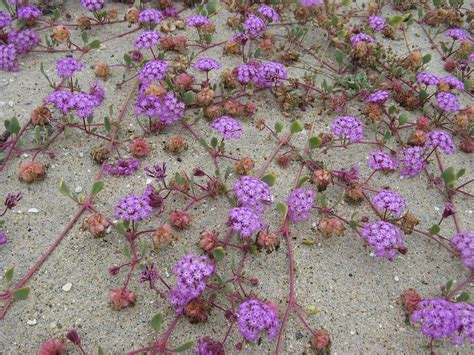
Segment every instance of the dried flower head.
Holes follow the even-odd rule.
[[[161,225],[157,228],[153,234],[153,245],[155,250],[158,250],[165,246],[170,245],[173,241],[177,239],[176,235],[173,233],[172,228],[169,224],[165,223],[165,224]]]
[[[19,168],[20,179],[26,183],[30,183],[43,180],[46,174],[45,167],[40,163],[36,161],[31,161],[27,162],[22,162]]]
[[[318,229],[323,237],[328,238],[335,236],[340,236],[344,234],[345,228],[341,221],[339,219],[335,218],[324,218],[319,221]]]
[[[108,227],[110,225],[106,217],[101,214],[97,212],[85,218],[81,227],[88,230],[90,234],[91,233],[94,238],[99,238],[104,236]]]
[[[119,310],[129,307],[136,305],[137,297],[135,293],[126,289],[120,288],[114,288],[109,290],[109,298],[112,308]]]

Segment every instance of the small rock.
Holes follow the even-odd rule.
[[[35,325],[37,324],[37,320],[35,319],[31,320],[27,320],[27,324],[30,325]]]
[[[29,210],[28,208],[28,213],[37,213],[40,211],[36,208],[30,208]]]
[[[57,327],[57,323],[53,321],[53,322],[50,323],[49,326],[50,329],[53,329]]]
[[[395,276],[394,278],[395,282],[399,282],[399,280],[400,280],[398,276]]]
[[[67,292],[71,290],[72,286],[72,283],[67,283],[62,287],[63,291]]]
[[[83,188],[82,190],[82,187],[78,186],[79,187],[76,187],[74,191],[76,192],[74,193],[78,193],[82,192]]]
[[[81,151],[79,154],[80,157],[83,157],[84,155],[83,151],[82,153]]]
[[[14,107],[14,103],[11,99],[8,103],[8,106],[12,108]]]

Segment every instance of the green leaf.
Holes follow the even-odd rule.
[[[225,293],[229,293],[234,291],[235,290],[235,286],[231,283],[229,283],[225,285],[224,290]]]
[[[127,257],[131,257],[130,249],[129,249],[128,245],[124,245],[124,247],[122,251],[123,254]]]
[[[16,302],[17,301],[22,300],[26,300],[28,297],[30,293],[31,289],[28,287],[23,287],[12,292],[13,296]]]
[[[8,282],[9,282],[13,279],[14,273],[14,267],[10,267],[6,272],[4,275],[5,280]]]
[[[107,115],[104,119],[104,127],[107,132],[111,132],[111,129],[112,127],[110,118]]]
[[[98,355],[105,355],[105,352],[101,346],[99,346],[98,349]]]
[[[342,50],[338,48],[335,49],[335,54],[336,62],[340,65],[342,65],[344,56],[344,54]]]
[[[64,195],[68,197],[72,196],[71,195],[71,192],[69,188],[65,182],[64,183],[62,176],[59,180],[59,182],[58,187],[60,192]]]
[[[423,56],[422,60],[423,64],[426,64],[430,62],[432,58],[432,55],[430,54],[425,54],[427,55]]]
[[[213,255],[216,260],[217,261],[221,261],[225,256],[225,252],[223,248],[221,247],[217,247],[213,249]]]
[[[127,229],[124,224],[123,222],[119,222],[115,224],[115,229],[119,234],[123,235],[127,235]]]
[[[392,114],[396,112],[396,106],[392,105],[391,105],[388,110],[389,114]]]
[[[446,285],[445,288],[445,294],[448,294],[450,291],[452,287],[454,282],[452,281],[454,280],[449,280]]]
[[[186,105],[190,105],[194,103],[195,101],[195,94],[191,91],[187,91],[184,95],[184,101]]]
[[[132,63],[132,59],[130,55],[126,54],[125,53],[123,57],[126,64],[129,65]]]
[[[89,48],[93,49],[97,49],[100,48],[101,42],[100,44],[100,40],[97,40],[97,39],[93,41],[89,44]]]
[[[456,301],[459,302],[464,302],[468,301],[470,297],[469,293],[465,292],[467,291],[462,291],[461,294],[460,294],[456,297]]]
[[[442,174],[441,176],[445,182],[447,184],[451,186],[456,180],[456,173],[454,168],[452,167],[448,167]]]
[[[0,162],[4,160],[6,156],[7,155],[3,152],[0,152]]]
[[[104,185],[104,181],[100,180],[98,181],[96,181],[93,185],[91,192],[94,196],[96,195],[103,189]]]
[[[160,329],[163,322],[163,315],[160,313],[156,313],[158,314],[154,315],[151,321],[151,325],[155,332],[159,332]]]
[[[326,195],[324,194],[323,193],[320,197],[320,201],[321,205],[323,208],[327,208],[329,203],[329,202]]]
[[[285,220],[288,212],[288,207],[285,203],[279,202],[276,207],[278,211],[280,211],[282,213],[283,217],[282,219]]]
[[[403,22],[404,18],[404,17],[400,15],[395,15],[397,16],[392,16],[387,18],[387,21],[390,26],[395,27],[396,27]]]
[[[16,117],[14,117],[10,120],[5,121],[5,126],[7,129],[9,131],[14,134],[18,134],[20,131],[21,127]],[[8,124],[8,128],[7,126],[7,122],[9,122]]]
[[[466,171],[466,170],[467,169],[463,168],[459,170],[456,175],[457,179],[458,179],[463,176],[465,175]]]
[[[276,123],[274,128],[275,128],[276,133],[280,133],[282,131],[283,127],[282,123],[278,122]]]
[[[432,234],[438,234],[440,231],[440,226],[438,224],[434,224],[428,231]]]
[[[427,94],[426,90],[420,89],[419,92],[418,98],[421,100],[425,100],[428,96],[428,92]]]
[[[297,183],[296,186],[296,188],[298,188],[302,186],[304,182],[308,181],[310,178],[311,177],[306,175],[302,177],[301,177]]]
[[[85,45],[86,43],[87,45],[89,38],[88,33],[85,31],[84,31],[81,33],[81,37]]]
[[[276,175],[273,173],[269,173],[261,178],[261,181],[265,182],[270,187],[274,185],[276,181]]]
[[[216,148],[218,144],[218,139],[215,137],[214,136],[211,140],[211,146],[212,148]]]
[[[291,124],[290,129],[291,133],[295,134],[303,130],[303,126],[299,120],[297,120]]]
[[[318,136],[313,136],[315,137],[311,137],[308,142],[309,146],[310,149],[314,149],[320,147],[322,143],[322,139]]]
[[[408,116],[409,116],[407,112],[404,112],[404,113],[400,115],[398,120],[399,124],[400,125],[404,125],[408,120]]]
[[[172,350],[172,352],[177,353],[183,352],[193,347],[194,345],[194,341],[189,341],[185,343],[177,348]]]

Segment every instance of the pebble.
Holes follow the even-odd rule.
[[[49,326],[50,329],[53,329],[57,327],[57,323],[54,321],[50,323]]]
[[[14,107],[14,103],[11,99],[8,103],[8,106],[12,108]]]
[[[79,154],[80,157],[83,157],[84,155],[83,151],[82,153],[81,151]]]
[[[74,191],[76,192],[74,193],[78,193],[82,192],[83,188],[82,190],[82,187],[78,186],[79,187],[76,187]]]
[[[395,276],[394,278],[395,282],[399,282],[399,280],[400,280],[398,276]]]
[[[28,213],[37,213],[40,211],[36,208],[30,208],[29,210],[28,208]]]
[[[355,335],[356,331],[355,333],[355,330],[351,330],[350,333],[351,335]]]
[[[72,283],[67,283],[62,287],[63,291],[67,292],[71,290],[72,286]]]
[[[27,324],[30,325],[35,325],[37,324],[37,320],[35,319],[31,320],[27,320]]]

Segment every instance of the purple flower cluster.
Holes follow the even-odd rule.
[[[182,313],[184,309],[184,306],[192,300],[198,298],[204,292],[208,280],[215,270],[215,265],[209,263],[209,258],[206,256],[198,256],[190,254],[186,256],[177,263],[172,270],[178,279],[175,288],[170,290],[169,295],[169,303],[175,307],[178,314]]]
[[[425,149],[429,149],[438,147],[446,154],[454,153],[456,149],[449,134],[443,131],[439,130],[435,130],[426,134]]]
[[[423,154],[423,148],[416,146],[414,147],[410,147],[405,150],[400,152],[400,158],[402,162],[402,168],[400,174],[402,176],[414,177],[418,175],[423,169],[426,163]]]
[[[439,83],[439,78],[433,74],[427,71],[422,71],[418,73],[416,78],[418,83],[420,84],[431,85],[438,85]]]
[[[366,223],[361,233],[362,239],[366,240],[369,246],[373,247],[375,251],[375,255],[379,257],[387,257],[391,262],[395,257],[397,252],[400,247],[404,247],[403,233],[398,228],[392,224],[384,221],[380,221],[372,223]]]
[[[398,159],[394,158],[383,152],[379,151],[369,152],[369,156],[368,163],[369,167],[376,171],[382,170],[386,171],[391,170],[396,170],[398,166]]]
[[[355,35],[350,38],[352,47],[353,46],[356,46],[357,44],[362,43],[375,42],[375,39],[371,36],[367,34],[363,33],[360,33]]]
[[[163,80],[167,71],[168,67],[166,62],[161,60],[154,60],[146,63],[140,71],[139,79],[142,84],[148,84],[156,80],[156,81]]]
[[[268,62],[259,67],[258,72],[257,80],[257,84],[263,87],[267,87],[278,86],[282,84],[288,77],[287,72],[285,68],[281,63],[275,62]]]
[[[209,57],[203,57],[195,62],[193,65],[194,68],[203,71],[208,72],[212,70],[217,70],[221,68],[221,64],[214,59]]]
[[[450,242],[454,246],[455,246],[458,251],[461,255],[464,265],[469,268],[474,269],[474,233],[464,231],[454,235]]]
[[[254,39],[261,36],[265,33],[267,27],[264,21],[259,17],[255,15],[251,14],[250,14],[244,22],[243,24],[244,32],[247,37],[251,39]]]
[[[314,199],[313,200],[314,190],[310,189],[297,188],[291,192],[287,198],[288,211],[288,215],[290,219],[294,224],[300,221],[306,221],[309,217],[309,213],[313,205]]]
[[[208,337],[204,337],[199,339],[198,340],[195,349],[195,353],[198,355],[225,355],[225,352],[223,344]]]
[[[113,163],[107,164],[105,168],[109,175],[118,175],[127,176],[131,175],[136,171],[138,170],[140,166],[140,162],[138,160],[132,159],[118,159]]]
[[[403,197],[396,193],[390,190],[382,189],[379,193],[374,196],[371,201],[376,208],[381,211],[388,211],[392,212],[395,217],[401,217],[403,214],[407,206],[405,201]]]
[[[460,40],[463,41],[468,39],[468,35],[463,29],[457,28],[451,28],[453,29],[449,29],[444,33],[446,37],[449,37],[456,41],[456,40]]]
[[[56,62],[56,65],[57,75],[64,78],[69,78],[73,76],[73,74],[83,69],[83,64],[79,61],[76,59],[72,57],[66,57],[62,59],[61,59]]]
[[[453,75],[449,75],[439,79],[443,82],[447,84],[450,88],[451,89],[464,90],[464,83],[457,78]]]
[[[272,7],[265,5],[263,6],[262,6],[257,10],[259,14],[260,14],[264,17],[272,21],[273,22],[279,22],[280,20],[280,16]]]
[[[435,96],[437,102],[440,109],[446,112],[458,112],[460,109],[460,104],[457,97],[453,94],[448,92],[440,92]]]
[[[146,172],[147,176],[153,177],[155,179],[159,182],[163,180],[166,176],[166,164],[165,162],[160,166],[159,164],[155,164],[151,167],[153,168],[145,167],[144,170]]]
[[[211,123],[210,127],[214,129],[218,132],[224,136],[224,139],[240,139],[242,130],[240,122],[228,116],[222,116]]]
[[[233,189],[236,195],[237,199],[241,206],[254,209],[258,212],[262,213],[266,210],[266,205],[272,201],[272,196],[271,196],[269,187],[266,183],[262,181],[257,178],[250,176],[244,176],[237,180],[234,184]]]
[[[28,29],[24,30],[19,31],[15,30],[11,30],[8,34],[8,43],[14,46],[18,54],[26,54],[36,46],[39,44],[39,39],[38,35],[35,31]]]
[[[17,56],[17,52],[14,46],[12,45],[0,45],[0,70],[3,71],[11,72],[18,71]]]
[[[236,207],[231,210],[229,216],[227,223],[228,226],[231,227],[234,232],[239,233],[242,238],[247,239],[254,233],[261,230],[265,227],[261,217],[262,217],[260,213],[251,208],[243,207]]]
[[[95,11],[99,10],[103,8],[105,4],[105,0],[81,0],[81,6],[86,9],[90,11]]]
[[[207,17],[199,15],[194,15],[196,16],[191,16],[186,19],[186,22],[187,26],[191,27],[195,27],[197,28],[202,26],[207,25],[211,23],[209,19]]]
[[[364,126],[362,122],[356,118],[351,116],[344,116],[336,118],[333,122],[331,129],[334,135],[341,138],[342,137],[345,139],[349,139],[350,142],[354,143],[360,141],[364,138]]]
[[[11,26],[12,22],[13,21],[11,17],[7,12],[1,11],[0,12],[0,31],[7,27]]]
[[[156,263],[152,262],[154,263],[148,264],[146,264],[142,270],[140,271],[139,278],[139,283],[150,282],[158,279],[159,275],[157,270],[156,269]]]
[[[462,345],[466,339],[472,344],[474,344],[474,305],[468,303],[460,302],[454,303],[442,298],[436,299],[427,299],[420,301],[417,305],[417,310],[412,313],[411,318],[412,321],[421,323],[421,330],[422,334],[435,340],[441,340],[446,337],[455,345]]]
[[[6,244],[7,240],[7,236],[4,232],[0,231],[0,247],[4,246]]]
[[[177,99],[173,92],[169,91],[165,96],[139,96],[135,104],[136,114],[139,115],[144,114],[151,118],[155,118],[165,125],[170,125],[178,121],[184,114],[185,108],[185,104]]]
[[[267,304],[259,300],[251,299],[244,302],[239,306],[238,319],[238,328],[240,333],[244,336],[247,341],[257,341],[261,334],[265,332],[268,338],[271,339],[275,338],[278,332],[279,326],[279,321],[277,312]]]
[[[142,24],[148,24],[152,23],[155,24],[159,24],[164,18],[164,16],[161,11],[154,9],[145,9],[140,12],[139,17],[139,22]]]
[[[300,0],[302,8],[303,7],[320,6],[321,4],[321,0]]]
[[[236,70],[237,75],[237,79],[241,84],[245,85],[256,79],[258,76],[258,72],[257,67],[251,64],[242,64],[237,67]]]
[[[77,116],[82,119],[85,119],[94,114],[93,110],[101,104],[104,98],[104,92],[97,82],[90,87],[89,93],[72,93],[66,90],[61,90],[55,91],[47,96],[48,97],[44,100],[45,104],[52,104],[64,114],[75,111]]]
[[[142,33],[136,38],[135,43],[135,47],[140,50],[147,49],[149,49],[153,47],[158,44],[160,37],[160,33],[150,30],[152,31],[146,31]]]
[[[147,219],[153,213],[153,209],[148,203],[144,196],[140,195],[136,195],[132,194],[127,196],[122,197],[119,202],[115,208],[115,216],[120,219],[126,221],[131,221],[136,222]]]
[[[17,8],[17,16],[18,18],[30,21],[35,20],[39,17],[41,16],[41,12],[37,7],[31,6],[26,6],[22,7]]]
[[[369,19],[369,27],[370,27],[372,31],[380,31],[384,29],[387,25],[386,19],[380,16],[370,16]]]
[[[386,90],[379,90],[369,95],[365,101],[370,104],[375,104],[380,105],[386,102],[388,98],[389,98],[391,94],[390,91]]]

